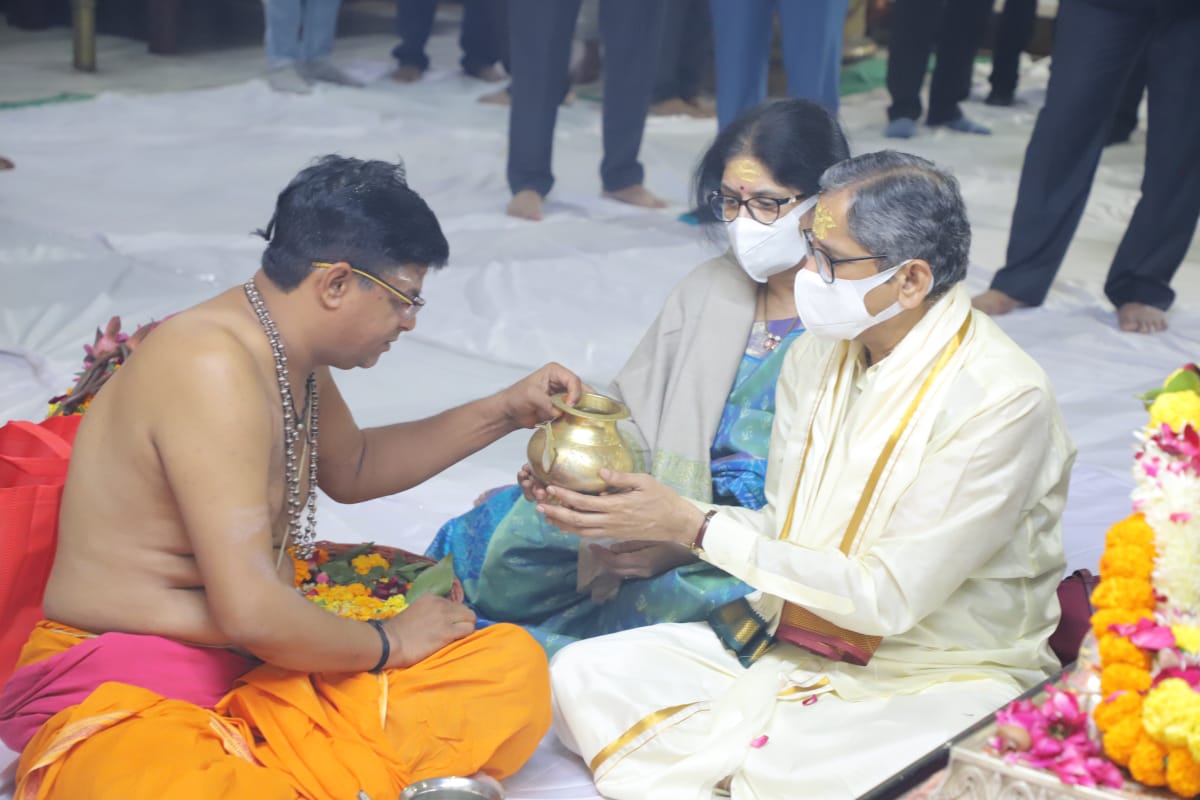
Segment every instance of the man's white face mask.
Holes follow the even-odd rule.
[[[731,246],[740,265],[749,276],[758,283],[764,283],[771,276],[784,271],[798,264],[806,255],[807,247],[800,228],[800,219],[815,206],[818,198],[814,195],[801,202],[790,212],[768,225],[761,223],[749,216],[739,216],[726,225]]]
[[[807,332],[825,338],[849,340],[854,339],[864,331],[899,314],[903,309],[898,300],[873,316],[865,306],[865,296],[874,288],[888,281],[901,268],[912,260],[906,260],[873,276],[856,280],[836,278],[833,283],[826,283],[815,270],[806,268],[798,271],[794,284],[794,295],[797,312]]]

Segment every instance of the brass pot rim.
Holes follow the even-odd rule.
[[[552,404],[565,413],[595,421],[614,422],[628,418],[630,414],[629,408],[614,398],[594,392],[584,392],[575,406],[569,405],[566,401],[566,393],[555,394],[551,398]],[[589,398],[613,405],[614,411],[593,411],[581,408],[578,405]]]

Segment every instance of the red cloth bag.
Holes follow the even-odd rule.
[[[42,600],[56,549],[59,508],[73,441],[82,416],[52,417],[40,423],[13,420],[0,428],[0,622],[0,685],[7,681],[26,639],[42,615]]]

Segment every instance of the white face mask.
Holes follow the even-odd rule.
[[[886,282],[902,267],[910,261],[906,261],[867,278],[853,280],[838,278],[831,284],[827,284],[814,269],[802,269],[797,273],[794,284],[794,296],[797,312],[807,332],[826,338],[852,340],[864,331],[899,314],[904,309],[897,301],[873,316],[865,306],[865,296],[874,288]]]
[[[748,216],[740,216],[727,224],[729,240],[737,260],[747,274],[756,282],[765,283],[768,277],[791,268],[803,260],[807,252],[807,247],[800,229],[799,221],[816,203],[818,199],[815,195],[806,199],[790,212],[768,225],[759,222]]]

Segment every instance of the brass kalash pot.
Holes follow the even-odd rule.
[[[629,409],[617,400],[599,394],[585,393],[574,406],[567,405],[564,394],[554,395],[551,403],[564,413],[557,420],[539,425],[527,447],[528,460],[534,475],[545,483],[591,494],[598,494],[608,488],[600,473],[601,468],[628,473],[633,467],[632,455],[622,440],[617,429],[617,422],[630,416]]]

